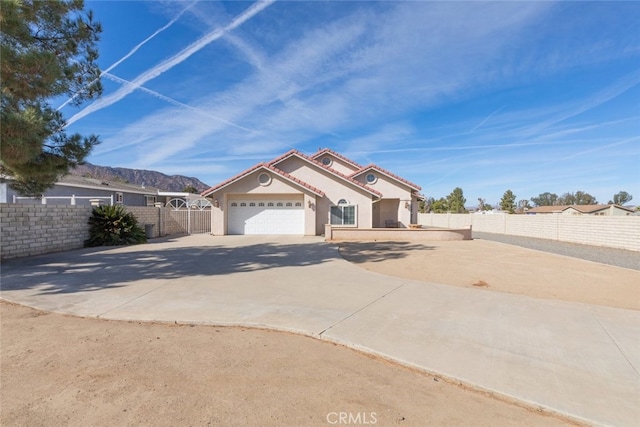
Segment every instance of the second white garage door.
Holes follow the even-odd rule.
[[[279,199],[277,200],[233,200],[228,203],[228,234],[304,234],[304,211],[301,199]]]

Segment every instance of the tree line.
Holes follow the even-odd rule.
[[[596,198],[590,194],[583,191],[570,192],[564,193],[561,197],[554,193],[545,192],[529,199],[524,199],[518,200],[515,194],[510,189],[505,191],[500,201],[495,208],[511,213],[523,213],[530,208],[541,206],[589,205],[599,204]],[[463,191],[460,187],[456,187],[448,196],[437,199],[430,197],[421,202],[420,207],[421,212],[448,213],[464,213],[469,212],[465,206],[466,202]],[[608,201],[608,204],[625,205],[633,199],[632,195],[625,191],[621,191],[613,195],[612,199]],[[478,205],[477,209],[481,211],[493,210],[494,206],[487,204],[485,199],[478,197]]]

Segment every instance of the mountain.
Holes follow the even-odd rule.
[[[87,163],[76,167],[68,172],[72,175],[78,175],[91,178],[122,182],[150,187],[154,187],[162,191],[173,191],[179,192],[188,186],[193,186],[199,193],[211,187],[194,177],[188,177],[180,175],[168,175],[155,171],[132,169],[116,167],[108,167],[95,165]]]

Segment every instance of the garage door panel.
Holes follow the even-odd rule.
[[[228,234],[304,234],[304,211],[300,199],[290,199],[288,200],[278,200],[257,202],[253,201],[230,201],[228,207]]]

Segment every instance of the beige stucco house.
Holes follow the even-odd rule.
[[[323,149],[309,157],[296,150],[292,150],[277,158],[265,163],[261,163],[203,192],[202,196],[212,201],[212,234],[218,235],[235,234],[283,234],[322,235],[326,224],[343,227],[365,228],[404,227],[416,222],[420,187],[376,165],[363,166],[329,149]]]

